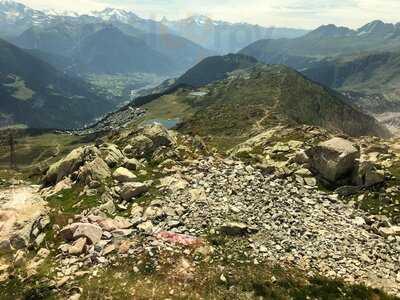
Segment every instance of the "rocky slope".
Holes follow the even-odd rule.
[[[7,255],[1,258],[0,294],[3,298],[35,296],[45,298],[54,295],[69,299],[88,299],[99,295],[121,299],[132,297],[151,298],[151,287],[159,286],[157,297],[186,297],[222,299],[229,295],[245,299],[278,295],[295,299],[318,299],[327,295],[322,286],[329,285],[329,294],[337,299],[357,298],[360,292],[363,299],[396,299],[394,295],[400,295],[399,242],[399,179],[400,154],[398,140],[385,141],[375,138],[352,139],[348,137],[333,137],[328,131],[315,127],[275,127],[233,148],[228,155],[210,151],[200,138],[181,135],[156,124],[117,132],[94,144],[79,147],[52,165],[43,173],[41,195],[47,202],[48,214],[51,223],[31,231],[44,237],[38,240],[33,234],[25,241],[32,246],[26,250],[26,244],[10,244]],[[334,181],[337,191],[318,188],[328,180]],[[379,194],[379,210],[372,205],[375,193]],[[360,284],[382,289],[393,296],[389,296],[380,291],[353,284]],[[320,164],[319,155],[324,156],[326,165]],[[7,200],[6,186],[0,192]],[[24,284],[22,289],[14,289],[22,280]],[[290,282],[290,286],[281,285],[281,281]],[[333,178],[326,174],[341,174]],[[12,182],[20,190],[19,182]]]

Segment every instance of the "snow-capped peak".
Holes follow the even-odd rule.
[[[95,11],[91,13],[91,15],[100,18],[105,21],[109,21],[116,20],[124,23],[128,23],[134,21],[140,20],[140,18],[135,14],[133,12],[121,9],[111,8],[106,8],[102,11]]]

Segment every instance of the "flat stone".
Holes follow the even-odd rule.
[[[71,247],[69,247],[68,252],[71,255],[78,255],[82,254],[85,250],[87,242],[87,238],[86,237],[82,237],[75,241]]]
[[[150,220],[145,222],[144,222],[138,225],[137,228],[147,234],[152,234],[154,231],[154,227],[151,221]]]
[[[102,234],[103,232],[101,228],[97,225],[95,225],[87,223],[78,223],[73,235],[74,239],[76,239],[82,237],[86,237],[91,244],[95,244],[101,240]]]
[[[116,169],[113,174],[113,178],[120,182],[132,182],[136,181],[137,177],[132,172],[125,168],[121,167],[120,167]]]
[[[120,194],[123,200],[128,201],[135,197],[139,196],[144,193],[148,191],[148,186],[142,183],[136,182],[130,182],[132,183],[127,183],[122,186]]]

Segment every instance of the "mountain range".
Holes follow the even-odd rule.
[[[290,39],[279,39],[275,40],[269,39],[260,40],[242,49],[240,53],[252,56],[265,63],[278,64],[284,64],[299,70],[307,68],[318,62],[321,58],[332,57],[343,55],[350,55],[370,51],[394,51],[400,48],[400,23],[394,24],[389,24],[378,20],[367,24],[356,30],[344,27],[339,27],[335,25],[324,25],[312,31],[301,37]]]
[[[324,85],[352,95],[352,100],[357,99],[356,103],[370,113],[379,113],[387,111],[400,111],[400,52],[378,52],[359,55],[346,56],[333,59],[325,59],[309,69],[303,70],[303,74],[309,78]]]
[[[176,21],[171,21],[164,18],[161,22],[177,34],[193,41],[220,54],[236,52],[253,42],[262,39],[296,38],[306,34],[309,30],[287,28],[271,27],[265,27],[244,23],[231,23],[223,21],[216,21],[206,16],[199,15]]]
[[[77,128],[111,110],[113,106],[108,100],[98,95],[84,82],[76,78],[69,77],[41,60],[5,41],[0,40],[0,121],[1,125],[16,124],[23,124],[35,128]]]
[[[230,23],[222,21],[216,21],[204,16],[196,16],[181,20],[175,21],[170,21],[165,18],[161,21],[141,18],[134,13],[130,11],[112,8],[107,8],[101,11],[97,11],[87,14],[82,15],[75,13],[58,13],[35,10],[13,1],[9,0],[0,0],[0,36],[7,37],[15,37],[20,35],[33,27],[53,27],[60,23],[66,22],[84,25],[96,23],[105,23],[112,24],[124,32],[131,35],[146,34],[150,33],[159,35],[170,34],[176,36],[180,36],[200,46],[216,53],[224,53],[235,52],[252,42],[262,38],[289,38],[301,36],[307,32],[306,30],[286,28],[276,28],[272,27],[268,28],[256,25],[241,23]]]

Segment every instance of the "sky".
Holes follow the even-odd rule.
[[[35,9],[48,9],[76,11],[83,13],[108,7],[113,7],[131,10],[142,17],[156,19],[160,19],[164,16],[170,19],[178,19],[200,14],[219,20],[234,22],[244,22],[266,26],[290,27],[312,29],[324,24],[334,24],[354,28],[358,28],[371,21],[378,19],[388,22],[395,23],[400,22],[400,0],[222,0],[104,0],[18,0]]]

